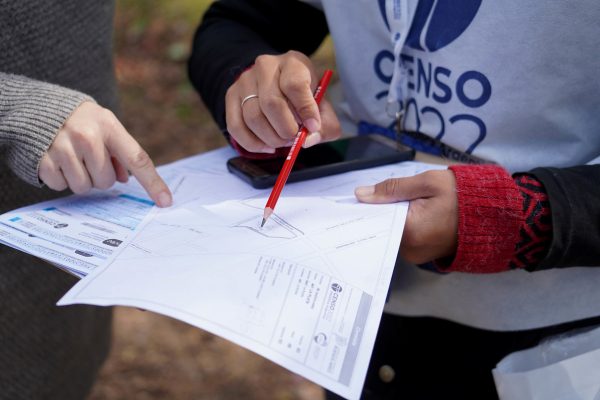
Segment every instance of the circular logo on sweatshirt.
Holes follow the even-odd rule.
[[[438,50],[448,45],[460,36],[466,29],[473,20],[481,4],[482,0],[459,0],[449,1],[421,0],[418,4],[405,45],[413,49],[431,52]],[[386,12],[386,0],[378,0],[381,14],[388,29],[390,29],[388,19]]]

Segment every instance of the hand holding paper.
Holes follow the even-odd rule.
[[[449,256],[455,253],[457,248],[458,214],[458,209],[454,174],[449,171],[429,171],[415,176],[402,178],[391,178],[372,186],[364,186],[356,188],[355,193],[358,200],[367,203],[388,203],[402,201],[411,201],[401,244],[400,251],[404,259],[415,264],[420,264]]]

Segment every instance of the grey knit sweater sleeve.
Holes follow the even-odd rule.
[[[43,183],[39,180],[38,173],[40,160],[52,143],[59,130],[77,107],[84,101],[94,101],[90,97],[82,93],[56,85],[35,80],[23,76],[0,73],[0,146],[3,150],[4,160],[14,173],[28,183],[40,187]]]

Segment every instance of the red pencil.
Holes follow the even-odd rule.
[[[308,130],[303,126],[301,126],[287,156],[270,195],[265,207],[261,226],[262,228],[271,214],[272,214],[281,192],[290,174],[296,159],[308,133]],[[314,97],[317,104],[320,104],[328,85],[332,75],[332,70],[326,70],[318,84],[314,93]]]

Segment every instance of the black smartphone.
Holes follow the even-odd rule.
[[[380,135],[372,134],[346,138],[332,142],[322,143],[300,151],[287,182],[307,180],[354,170],[372,167],[414,159],[414,150]],[[284,162],[284,158],[257,160],[240,157],[228,159],[227,166],[229,171],[256,188],[261,189],[273,186]]]

